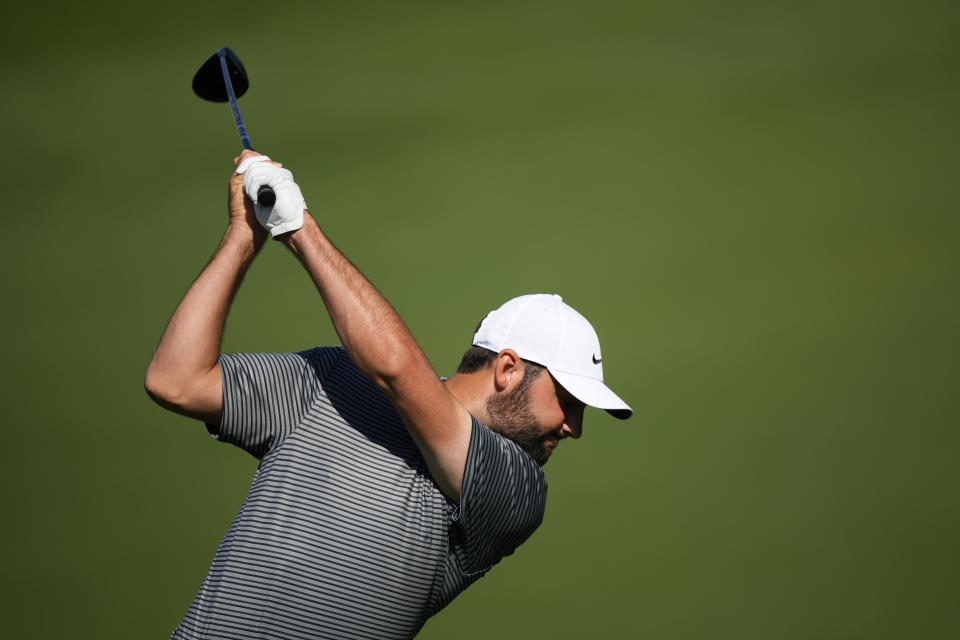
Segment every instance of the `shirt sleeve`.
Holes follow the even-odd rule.
[[[223,409],[219,426],[207,423],[207,428],[213,439],[238,446],[259,459],[277,447],[297,428],[321,387],[324,376],[342,352],[340,348],[316,348],[302,352],[279,354],[272,353],[222,354],[218,356],[222,374]]]
[[[542,522],[545,510],[547,486],[545,477],[539,465],[515,443],[484,426],[474,418],[461,490],[460,503],[452,512],[451,542],[452,550],[461,571],[466,574],[484,572],[511,553],[530,536]]]

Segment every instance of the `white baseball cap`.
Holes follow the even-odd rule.
[[[604,384],[600,345],[596,332],[584,316],[562,301],[561,296],[554,294],[531,294],[513,298],[486,316],[474,336],[472,344],[498,353],[505,349],[514,349],[521,358],[545,366],[559,384],[584,404],[606,410],[615,418],[626,419],[632,416],[632,409]]]

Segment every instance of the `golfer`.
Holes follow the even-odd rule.
[[[146,392],[163,407],[202,421],[215,439],[241,447],[260,461],[247,496],[217,550],[208,574],[172,638],[411,638],[431,616],[523,543],[543,520],[547,485],[541,468],[562,440],[581,436],[585,404],[607,410],[619,419],[631,416],[631,408],[603,384],[601,347],[590,322],[555,295],[528,295],[510,300],[483,319],[455,375],[440,379],[398,314],[375,288],[330,242],[308,210],[291,173],[266,157],[247,151],[236,159],[229,190],[229,225],[217,251],[187,292],[169,322],[145,377]],[[343,345],[283,354],[219,354],[226,316],[244,275],[269,235],[286,245],[310,273]],[[264,183],[276,192],[276,205],[266,208],[251,202]]]

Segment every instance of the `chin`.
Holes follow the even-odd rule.
[[[520,419],[516,416],[506,416],[512,419],[491,419],[488,426],[493,430],[518,445],[541,467],[545,465],[557,444],[557,440],[552,437],[544,437],[539,426],[534,421]]]
[[[544,444],[536,452],[529,452],[534,459],[542,468],[548,461],[553,452],[554,447]]]

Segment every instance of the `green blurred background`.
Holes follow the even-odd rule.
[[[6,235],[2,266],[3,391],[6,441],[2,595],[5,637],[165,638],[184,614],[248,486],[256,460],[210,439],[201,425],[161,410],[142,391],[143,374],[170,313],[218,243],[225,224],[225,184],[239,145],[228,107],[202,102],[189,91],[193,72],[218,46],[231,45],[243,59],[253,82],[240,104],[255,144],[293,169],[320,224],[399,309],[441,373],[453,371],[478,319],[518,293],[557,291],[591,318],[603,339],[607,379],[637,410],[629,424],[589,411],[584,439],[564,444],[547,468],[551,497],[544,525],[525,546],[426,625],[421,638],[944,638],[960,634],[958,371],[960,11],[953,2],[485,2],[56,4],[42,1],[6,8],[2,55]],[[226,351],[283,351],[336,342],[335,335],[308,277],[281,246],[263,250],[236,301],[225,338]]]

